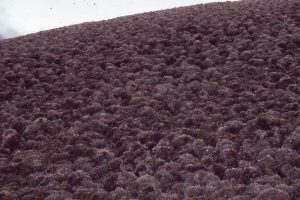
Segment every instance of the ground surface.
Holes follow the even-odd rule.
[[[0,199],[41,200],[99,199],[180,200],[230,199],[235,200],[280,200],[297,199],[300,195],[300,115],[299,110],[300,98],[300,1],[294,0],[247,1],[209,4],[143,14],[94,23],[86,23],[6,40],[0,41]]]

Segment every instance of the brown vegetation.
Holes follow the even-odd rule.
[[[41,199],[54,200],[87,199],[192,200],[196,199],[267,200],[297,199],[300,195],[300,117],[299,113],[300,93],[300,2],[296,0],[247,0],[238,2],[214,3],[147,13],[98,22],[81,24],[0,41],[0,199],[19,199],[26,200]]]

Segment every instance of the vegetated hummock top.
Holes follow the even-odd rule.
[[[11,39],[1,40],[0,48],[0,199],[41,200],[101,199],[120,200],[210,200],[224,199],[239,200],[293,200],[300,196],[300,47],[300,2],[296,0],[247,0],[237,2],[215,3],[184,7],[123,17],[105,21],[87,23],[45,31]]]

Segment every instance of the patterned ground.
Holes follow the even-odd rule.
[[[101,199],[116,200],[221,200],[225,199],[238,200],[297,200],[300,194],[300,1],[296,0],[246,0],[238,2],[214,3],[147,13],[98,22],[80,24],[1,41],[0,50],[0,199],[41,200]]]

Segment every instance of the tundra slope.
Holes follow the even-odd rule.
[[[268,200],[297,199],[300,195],[300,111],[300,2],[295,0],[258,0],[207,4],[147,13],[98,22],[80,24],[1,41],[0,46],[0,102],[0,199],[19,199],[24,200],[41,199],[52,200],[88,199],[191,200],[195,199]]]

